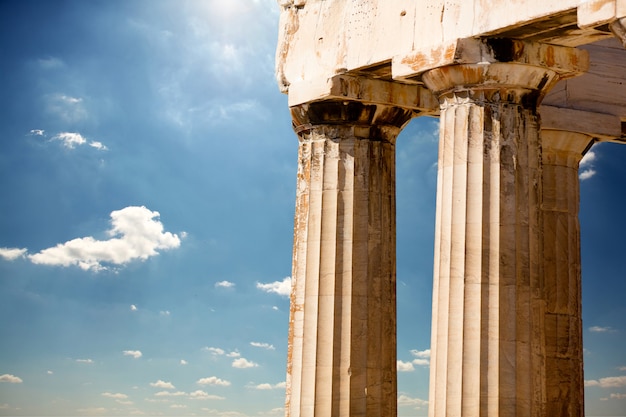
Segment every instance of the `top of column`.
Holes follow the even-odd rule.
[[[290,105],[298,105],[306,102],[339,98],[336,94],[343,82],[336,77],[347,77],[352,80],[365,80],[363,87],[342,92],[345,98],[359,101],[382,100],[387,104],[405,107],[406,102],[395,103],[399,90],[406,89],[404,97],[419,95],[419,99],[408,106],[427,114],[434,101],[424,93],[421,75],[432,63],[432,57],[445,55],[450,46],[464,39],[504,38],[539,44],[595,49],[600,52],[591,55],[591,70],[602,66],[614,77],[624,82],[611,89],[608,84],[615,86],[615,79],[607,82],[600,77],[586,77],[584,85],[602,91],[602,96],[581,95],[580,102],[552,100],[550,105],[571,109],[611,114],[626,121],[626,76],[623,70],[626,52],[617,37],[623,33],[626,11],[626,0],[527,0],[520,2],[495,0],[277,0],[281,13],[276,65],[279,87],[290,96]],[[361,92],[373,92],[377,94],[361,96]],[[427,54],[420,64],[420,54]]]

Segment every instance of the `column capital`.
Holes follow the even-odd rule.
[[[385,105],[370,104],[354,101],[329,100],[312,102],[290,107],[294,130],[301,138],[313,129],[323,129],[328,137],[345,138],[347,133],[351,137],[387,141],[395,144],[395,139],[401,130],[415,114],[409,109]]]
[[[585,72],[589,66],[588,52],[573,48],[505,38],[468,38],[453,40],[438,46],[414,51],[405,56],[393,57],[394,79],[414,79],[421,76],[422,81],[438,96],[457,85],[472,88],[482,84],[487,88],[499,85],[520,86],[534,90],[545,88],[549,82],[576,76]],[[529,75],[531,80],[525,80]]]

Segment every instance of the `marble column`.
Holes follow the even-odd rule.
[[[546,416],[563,417],[584,417],[584,389],[582,335],[581,289],[580,231],[578,218],[579,206],[579,185],[578,170],[580,161],[593,142],[593,138],[587,134],[557,130],[542,130],[542,189],[543,193],[541,206],[543,217],[543,294],[545,298],[544,334],[545,340]]]
[[[559,78],[559,73],[546,65],[554,63],[555,50],[497,41],[498,51],[473,63],[465,62],[433,69],[423,74],[422,78],[427,87],[439,97],[441,110],[435,250],[429,417],[460,416],[548,416],[546,402],[546,362],[544,333],[547,301],[544,291],[544,246],[542,199],[542,157],[537,108],[542,96]],[[558,51],[568,63],[568,50]]]
[[[397,415],[396,358],[395,244],[395,140],[401,129],[413,115],[412,111],[389,106],[364,104],[354,101],[319,101],[292,107],[294,127],[299,139],[299,151],[289,339],[286,412],[287,417],[393,416]]]

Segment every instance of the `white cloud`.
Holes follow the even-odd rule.
[[[254,347],[257,347],[269,350],[275,350],[275,347],[272,345],[268,343],[252,342],[250,342],[250,345]]]
[[[430,349],[422,350],[423,351],[415,350],[416,349],[410,351],[410,353],[414,356],[418,358],[430,358],[431,354],[431,353]]]
[[[161,397],[175,397],[186,396],[187,394],[186,392],[180,391],[175,392],[165,391],[161,391],[156,393],[155,392],[154,396]]]
[[[98,141],[91,141],[88,145],[98,150],[104,151],[108,150],[108,147]]]
[[[168,310],[164,310],[166,311],[161,311],[160,310],[159,315],[164,316],[170,316],[171,314],[172,313]]]
[[[626,366],[622,366],[617,369],[621,371],[626,371]]]
[[[180,365],[187,365],[188,363],[186,360],[182,359],[180,361]]]
[[[592,326],[587,329],[591,332],[601,333],[614,332],[615,330],[608,326],[604,327],[600,326]]]
[[[67,132],[63,132],[57,134],[52,137],[52,140],[57,140],[62,142],[64,146],[70,149],[76,148],[74,146],[86,144],[87,140],[79,133]]]
[[[175,409],[183,409],[187,408],[187,405],[177,404],[172,404],[170,407],[170,408]]]
[[[616,377],[611,377],[601,378],[598,380],[585,380],[584,383],[585,386],[597,386],[603,388],[610,388],[621,387],[626,386],[626,376],[618,376]]]
[[[282,281],[277,281],[270,283],[265,284],[263,283],[257,283],[256,287],[261,290],[270,293],[275,293],[281,296],[289,297],[291,290],[291,277],[287,277]]]
[[[136,305],[132,304],[130,307],[130,310],[133,311],[137,311],[137,309],[138,309]]]
[[[232,363],[232,367],[240,369],[258,367],[258,364],[255,363],[244,358],[237,358],[239,359],[235,359]]]
[[[92,364],[95,362],[91,359],[76,359],[76,362],[81,363]]]
[[[422,350],[422,351],[414,349],[409,352],[417,359],[413,359],[411,363],[414,365],[421,366],[429,366],[430,364],[430,360],[429,360],[431,352],[430,349]]]
[[[211,353],[211,354],[216,356],[220,356],[225,354],[225,352],[224,350],[220,348],[210,347],[205,347],[202,349]]]
[[[104,397],[110,398],[118,400],[124,400],[128,398],[129,397],[125,394],[121,393],[115,393],[105,392],[101,394]]]
[[[232,358],[237,358],[241,356],[241,354],[237,351],[233,351],[229,353],[225,356]]]
[[[0,375],[0,382],[4,382],[16,384],[22,383],[23,381],[22,379],[14,375],[10,374],[2,374],[4,375]]]
[[[626,394],[620,393],[611,393],[610,396],[611,399],[626,399]]]
[[[397,360],[397,371],[400,372],[411,372],[415,370],[414,365],[410,362],[406,362],[399,360]]]
[[[417,398],[413,398],[408,396],[404,394],[400,394],[398,397],[397,402],[398,406],[426,406],[428,403],[428,401]]]
[[[218,287],[225,288],[231,288],[235,286],[235,283],[230,282],[226,280],[222,281],[215,283],[215,287],[220,288]]]
[[[135,359],[141,358],[142,356],[142,352],[138,350],[127,350],[123,351],[123,353],[124,356],[131,356]]]
[[[33,129],[28,132],[32,135],[37,136],[44,136],[45,132],[44,130],[40,129]]]
[[[52,375],[53,373],[53,371],[49,370],[47,372],[48,375]]]
[[[580,162],[579,165],[580,167],[584,167],[591,164],[593,162],[597,159],[597,157],[596,153],[592,151],[588,151],[583,157]]]
[[[107,412],[107,409],[102,407],[92,407],[88,408],[83,408],[75,410],[82,414],[89,415],[99,415],[103,414]]]
[[[286,382],[281,382],[274,385],[273,385],[269,383],[264,383],[253,386],[254,389],[261,390],[286,389]]]
[[[207,393],[201,390],[197,390],[197,391],[192,392],[188,395],[190,399],[203,400],[224,400],[225,398],[220,396],[214,395],[210,395]]]
[[[593,151],[588,151],[583,157],[580,162],[579,167],[582,169],[579,174],[579,179],[582,181],[586,180],[592,177],[597,173],[593,166],[593,162],[597,161],[597,154]]]
[[[27,249],[14,248],[10,248],[2,247],[4,248],[0,248],[0,257],[6,260],[11,261],[15,260],[22,257],[26,254],[27,250]]]
[[[272,306],[272,310],[277,311],[280,309],[276,306]]]
[[[175,389],[175,386],[170,382],[166,382],[162,380],[157,380],[156,382],[150,383],[150,386],[158,388],[169,389]]]
[[[28,256],[33,263],[40,264],[63,266],[75,265],[85,270],[99,271],[107,268],[101,264],[106,263],[117,265],[123,265],[137,259],[144,260],[159,254],[158,249],[172,249],[180,246],[180,238],[175,234],[163,231],[163,224],[158,220],[159,212],[151,211],[143,206],[131,206],[110,213],[112,228],[106,233],[112,238],[107,240],[97,240],[90,236],[82,238],[77,238]]]
[[[196,383],[202,385],[223,386],[230,386],[231,384],[228,380],[223,380],[215,376],[210,376],[212,377],[207,377],[199,379]]]
[[[586,169],[580,172],[579,177],[580,180],[583,181],[588,179],[594,176],[597,172],[593,169],[589,168],[590,169]]]

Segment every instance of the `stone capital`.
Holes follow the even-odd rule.
[[[350,137],[384,141],[395,143],[395,139],[401,130],[415,114],[412,110],[398,107],[363,103],[358,101],[349,101],[330,100],[310,102],[291,107],[291,112],[294,130],[301,137],[313,129],[325,131],[325,135],[334,138]]]
[[[553,73],[559,80],[579,75],[587,71],[589,64],[588,54],[584,51],[573,48],[504,38],[458,39],[440,44],[435,47],[416,50],[406,55],[393,57],[393,78],[399,80],[414,81],[427,72],[434,69],[451,66],[466,65],[482,68],[482,72],[490,66],[496,64],[513,64],[539,68]],[[485,81],[491,81],[492,77],[487,77]],[[508,81],[503,78],[502,82]]]

